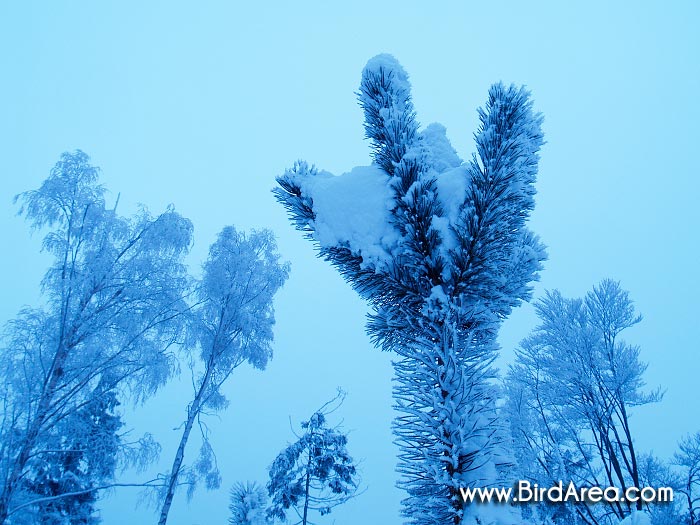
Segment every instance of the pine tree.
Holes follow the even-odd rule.
[[[94,525],[101,521],[95,514],[95,504],[97,500],[97,491],[89,491],[93,487],[107,484],[112,480],[117,464],[117,458],[121,448],[121,438],[118,431],[124,425],[115,410],[119,403],[114,391],[104,393],[94,392],[90,403],[83,408],[71,414],[52,429],[50,435],[44,437],[47,442],[45,448],[54,450],[48,458],[40,458],[30,470],[34,475],[25,481],[25,489],[39,497],[48,498],[45,502],[38,503],[38,521],[43,525]]]
[[[229,525],[264,525],[272,522],[266,518],[267,497],[267,493],[264,487],[254,482],[249,482],[245,484],[241,483],[237,483],[231,488],[229,509],[231,513],[229,520]]]
[[[528,231],[524,224],[534,205],[534,188],[539,148],[542,143],[541,117],[534,113],[526,89],[493,85],[485,108],[479,111],[481,125],[475,137],[477,152],[469,162],[455,168],[455,154],[441,129],[433,127],[421,133],[414,113],[407,74],[391,56],[381,55],[370,60],[363,72],[359,97],[365,116],[365,129],[378,175],[391,194],[384,226],[391,229],[391,234],[376,231],[372,249],[338,233],[329,236],[325,230],[329,222],[318,206],[324,197],[322,179],[327,176],[301,161],[279,178],[275,196],[287,209],[295,226],[319,243],[320,255],[330,262],[373,308],[366,329],[377,346],[397,353],[395,399],[399,413],[393,426],[401,451],[399,457],[400,486],[409,492],[402,511],[412,524],[462,523],[466,518],[458,487],[493,484],[498,461],[493,394],[489,385],[499,325],[514,307],[531,296],[530,282],[537,277],[545,252],[537,237]]]
[[[347,450],[347,435],[337,428],[329,427],[327,423],[328,407],[336,403],[335,410],[343,400],[344,394],[340,394],[327,403],[312,415],[308,421],[302,422],[301,426],[303,431],[296,442],[283,449],[273,462],[269,470],[270,481],[267,486],[268,492],[272,499],[268,512],[268,518],[286,521],[288,509],[293,508],[299,518],[298,524],[305,525],[310,524],[309,511],[319,512],[322,516],[331,512],[332,508],[345,502],[356,494],[359,482],[354,462]]]

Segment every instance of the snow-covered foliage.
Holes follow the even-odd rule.
[[[154,392],[171,375],[173,362],[169,347],[182,337],[185,306],[183,295],[187,280],[182,259],[191,244],[192,224],[171,209],[154,218],[144,209],[135,218],[123,218],[105,204],[105,189],[98,184],[98,171],[83,152],[65,153],[39,189],[19,195],[22,213],[34,229],[46,231],[43,247],[55,260],[43,278],[44,306],[25,309],[7,326],[0,351],[0,371],[3,388],[0,423],[0,524],[9,517],[20,521],[22,513],[37,510],[31,502],[41,500],[41,507],[58,517],[74,504],[89,510],[94,497],[91,488],[113,479],[115,451],[121,444],[115,432],[121,425],[113,411],[118,396],[141,400]],[[60,502],[63,492],[72,492],[72,498]]]
[[[628,295],[616,281],[604,280],[582,299],[566,299],[558,291],[550,292],[535,305],[541,323],[516,352],[516,361],[507,378],[507,404],[513,435],[513,446],[521,470],[519,477],[532,480],[542,486],[549,486],[561,479],[565,484],[571,481],[577,486],[614,486],[622,490],[630,486],[641,487],[643,479],[639,454],[636,450],[629,418],[630,408],[659,400],[659,392],[644,393],[642,376],[646,367],[639,359],[639,349],[622,341],[620,333],[641,321]],[[537,511],[558,523],[571,523],[575,516],[586,523],[612,525],[634,510],[630,503],[575,503],[541,507]]]
[[[224,409],[228,402],[221,392],[221,387],[235,369],[245,361],[259,369],[264,369],[272,355],[274,315],[273,298],[289,276],[289,264],[280,262],[274,237],[269,230],[254,231],[247,235],[230,226],[223,229],[210,249],[209,256],[203,267],[203,276],[196,286],[196,303],[189,316],[187,343],[199,353],[200,366],[203,370],[193,382],[195,386],[194,398],[187,408],[183,431],[170,473],[166,478],[166,486],[159,523],[165,525],[176,487],[183,479],[188,485],[188,496],[192,495],[199,479],[203,479],[208,489],[219,488],[220,480],[215,456],[204,426],[200,423],[203,442],[198,459],[190,469],[183,465],[185,448],[194,424],[205,410],[209,412]]]
[[[271,501],[267,516],[272,520],[279,519],[286,522],[289,509],[293,509],[299,517],[298,523],[305,525],[310,522],[309,511],[314,511],[323,516],[331,512],[332,508],[345,502],[354,496],[358,488],[359,480],[354,462],[347,450],[347,435],[337,428],[329,427],[327,423],[327,408],[335,401],[342,401],[342,397],[337,397],[312,415],[310,419],[301,424],[302,432],[297,441],[283,449],[273,462],[269,470],[270,481],[267,486]]]
[[[685,509],[685,516],[686,520],[689,525],[696,525],[700,524],[700,431],[690,436],[683,438],[679,444],[679,449],[674,455],[673,464],[680,468],[681,473],[679,477],[677,493],[681,494],[684,501],[682,504]]]
[[[97,482],[101,484],[112,480],[117,464],[117,458],[122,444],[118,431],[122,425],[120,417],[114,414],[115,407],[118,403],[115,394],[95,395],[95,400],[79,410],[70,414],[47,432],[42,441],[45,450],[52,450],[50,460],[35,462],[29,478],[25,482],[25,486],[38,500],[34,508],[42,524],[50,525],[75,524],[87,525],[101,522],[95,513],[96,491],[92,490]],[[74,496],[60,497],[72,493],[78,493]]]
[[[365,132],[372,148],[373,165],[335,177],[300,162],[278,179],[277,198],[289,211],[292,222],[318,244],[320,252],[374,308],[366,328],[376,345],[397,353],[395,399],[399,413],[394,428],[401,450],[398,468],[403,477],[399,484],[408,491],[403,513],[414,524],[459,523],[480,509],[464,510],[458,487],[498,483],[500,433],[496,425],[493,395],[489,383],[499,324],[520,301],[527,300],[545,254],[537,237],[528,231],[524,223],[532,209],[539,148],[542,144],[541,115],[534,113],[526,89],[498,84],[491,87],[485,109],[479,110],[480,127],[476,134],[476,153],[468,163],[461,163],[440,125],[432,125],[420,132],[411,98],[407,74],[392,56],[381,55],[369,61],[362,74],[359,101],[365,115]]]
[[[386,268],[390,263],[391,254],[399,239],[397,233],[390,222],[393,194],[388,184],[389,178],[377,165],[356,167],[349,173],[338,176],[308,168],[304,163],[298,163],[294,170],[287,171],[289,180],[298,185],[313,202],[315,217],[313,221],[314,238],[324,250],[339,246],[344,246],[354,253],[362,257],[362,266],[370,268]]]
[[[232,487],[230,493],[230,502],[229,509],[231,513],[229,520],[229,525],[265,525],[272,522],[266,518],[266,510],[268,498],[265,488],[254,482],[248,482],[245,484],[238,482]]]

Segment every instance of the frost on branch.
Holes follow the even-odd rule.
[[[91,518],[95,487],[113,482],[116,460],[128,447],[117,433],[122,424],[115,410],[120,397],[142,402],[169,378],[174,368],[170,347],[182,338],[184,325],[186,274],[182,260],[191,243],[192,224],[170,208],[154,218],[144,209],[131,219],[118,215],[116,205],[106,205],[104,188],[98,184],[99,170],[90,164],[87,154],[78,151],[64,154],[39,188],[19,195],[20,210],[33,228],[44,231],[43,248],[54,259],[42,282],[43,304],[40,308],[25,308],[7,327],[0,349],[0,381],[5,386],[0,407],[0,523],[21,518],[34,510],[55,515],[79,512],[86,521]]]

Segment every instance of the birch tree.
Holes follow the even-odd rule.
[[[688,525],[698,525],[700,522],[700,431],[682,439],[679,444],[679,449],[674,455],[673,460],[673,464],[680,468],[681,472],[678,491],[684,499],[685,519]]]
[[[192,224],[170,208],[154,218],[144,208],[132,218],[123,218],[105,203],[105,189],[98,184],[98,171],[83,152],[64,153],[40,188],[20,195],[21,211],[33,229],[44,231],[43,249],[54,258],[41,283],[44,297],[41,307],[23,309],[7,326],[0,353],[0,371],[3,387],[0,427],[0,523],[6,523],[9,515],[19,519],[19,514],[68,496],[93,495],[95,487],[112,480],[113,470],[109,465],[116,438],[103,439],[101,447],[91,448],[95,443],[86,430],[94,429],[97,421],[85,422],[102,409],[98,427],[113,430],[117,425],[108,421],[116,395],[138,401],[146,398],[167,380],[174,368],[170,346],[182,338],[182,313],[187,309],[182,297],[188,281],[182,259],[191,244]],[[88,480],[72,488],[61,477],[77,475],[76,468],[66,466],[72,455],[89,465]],[[37,491],[48,469],[53,469],[60,481],[48,497],[46,491]],[[98,462],[105,462],[103,471],[97,468]],[[88,458],[100,450],[104,455]]]
[[[189,485],[188,493],[191,497],[198,479],[203,478],[207,488],[218,488],[220,480],[213,450],[200,418],[207,411],[222,410],[228,403],[221,389],[233,371],[245,361],[260,370],[264,369],[272,355],[274,315],[273,298],[289,276],[289,264],[280,262],[273,234],[268,230],[255,231],[247,235],[230,226],[223,229],[210,249],[209,256],[203,267],[203,276],[196,286],[196,303],[190,317],[188,342],[198,355],[201,371],[194,382],[194,396],[187,408],[182,432],[170,473],[165,479],[165,491],[158,524],[166,525],[176,487],[183,481]],[[203,442],[198,459],[191,468],[184,465],[185,449],[195,423],[199,423]]]
[[[583,299],[566,299],[557,291],[549,292],[535,306],[541,324],[521,344],[507,379],[509,394],[507,404],[514,436],[513,447],[520,456],[521,476],[547,487],[561,479],[565,484],[571,481],[577,486],[617,487],[623,493],[629,487],[641,487],[642,473],[630,417],[630,409],[662,399],[659,391],[644,392],[643,376],[646,366],[639,358],[639,348],[624,341],[620,334],[641,321],[627,292],[615,281],[607,279],[595,286]],[[616,523],[643,505],[640,501],[635,504],[628,502],[603,503],[595,505],[584,502],[569,504],[569,509],[580,523],[605,525]],[[559,523],[571,523],[575,518],[559,510]]]

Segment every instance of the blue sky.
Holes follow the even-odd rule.
[[[628,334],[648,363],[647,383],[667,389],[664,402],[635,412],[633,423],[640,446],[667,457],[683,434],[700,430],[697,377],[700,330],[697,321],[699,242],[697,143],[700,118],[700,4],[691,1],[661,2],[445,2],[270,2],[266,3],[76,2],[4,2],[0,8],[0,177],[0,219],[5,247],[0,262],[0,321],[10,319],[22,305],[39,301],[38,283],[48,261],[12,204],[13,195],[38,186],[63,151],[81,148],[103,169],[103,181],[126,214],[142,202],[155,212],[171,203],[195,224],[195,245],[189,260],[196,270],[218,231],[230,223],[241,229],[268,227],[276,233],[283,256],[293,264],[290,280],[278,297],[275,357],[265,373],[239,368],[228,387],[231,407],[210,423],[225,483],[217,493],[198,492],[189,506],[180,494],[170,515],[172,525],[225,523],[229,488],[235,480],[265,480],[267,466],[291,436],[290,421],[298,423],[342,387],[349,393],[342,411],[351,453],[360,458],[367,492],[330,515],[337,523],[396,523],[401,492],[394,488],[395,449],[391,442],[391,357],[372,348],[364,332],[365,305],[292,227],[270,193],[275,177],[300,157],[337,174],[370,161],[355,95],[365,61],[382,51],[395,55],[410,75],[419,122],[441,122],[462,158],[472,154],[477,107],[484,102],[489,84],[499,80],[527,85],[545,118],[537,203],[531,226],[548,246],[549,257],[536,292],[558,287],[565,295],[580,296],[604,277],[617,278],[629,290],[645,320]],[[178,422],[190,394],[186,377],[125,417],[139,432],[150,431],[163,443],[162,469],[171,461]],[[102,502],[105,525],[154,523],[155,516],[146,506],[134,511],[135,491],[124,488]],[[503,326],[503,363],[536,322],[530,306],[523,306]]]

